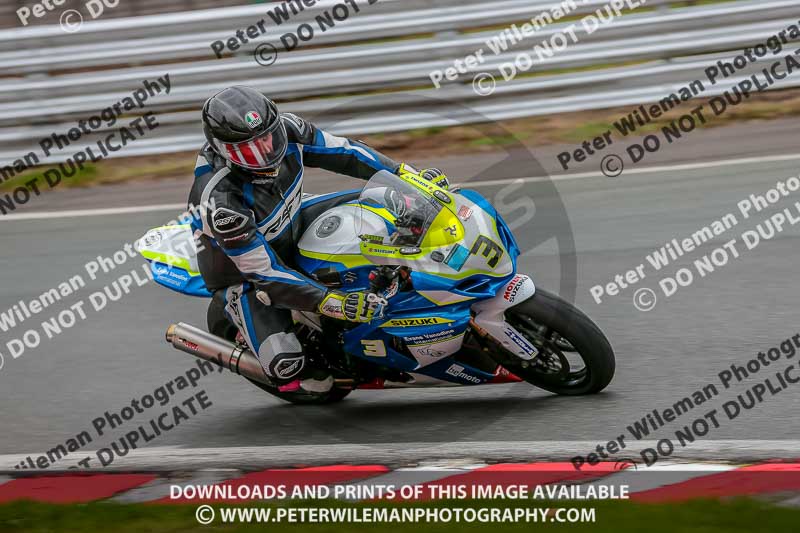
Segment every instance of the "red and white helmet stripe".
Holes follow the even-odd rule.
[[[220,142],[220,147],[227,155],[229,160],[234,163],[248,168],[261,169],[268,166],[268,161],[272,158],[274,149],[273,144],[273,137],[271,133],[267,133],[266,135],[246,142],[232,144]]]

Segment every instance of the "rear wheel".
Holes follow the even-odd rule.
[[[504,350],[498,361],[507,369],[531,384],[554,393],[564,395],[582,395],[600,392],[611,382],[615,369],[615,357],[611,346],[605,336],[592,320],[578,309],[556,295],[537,289],[533,297],[507,310],[505,314],[507,322],[514,327],[536,347],[539,353],[532,361],[525,361]]]

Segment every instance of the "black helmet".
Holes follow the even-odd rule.
[[[268,98],[255,89],[244,86],[233,86],[218,93],[207,100],[202,111],[202,120],[205,137],[218,154],[235,165],[257,172],[271,172],[279,166],[287,150],[287,135],[276,105]]]

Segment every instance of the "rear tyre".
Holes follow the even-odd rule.
[[[504,367],[526,381],[545,390],[562,395],[581,395],[599,393],[611,382],[615,371],[615,357],[609,341],[593,321],[576,307],[557,296],[537,288],[533,297],[508,309],[505,314],[507,322],[518,330],[540,351],[532,361],[525,361],[501,348],[503,354],[498,360]]]

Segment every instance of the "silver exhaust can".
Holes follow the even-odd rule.
[[[174,347],[179,350],[215,364],[252,380],[274,387],[275,385],[266,375],[259,361],[251,351],[193,326],[183,323],[177,323],[169,326],[166,332],[166,341]]]

